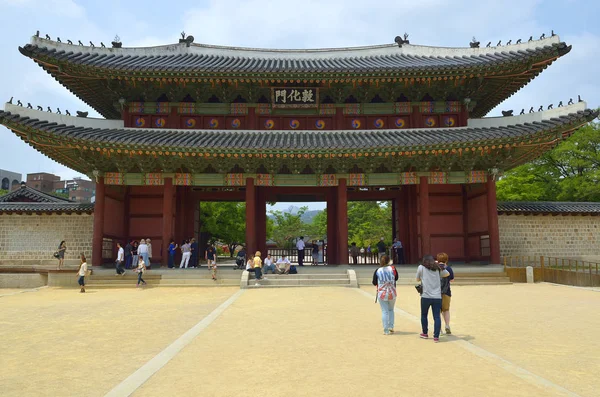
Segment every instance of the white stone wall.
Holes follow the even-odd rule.
[[[15,261],[40,261],[55,260],[52,256],[57,249],[61,240],[65,240],[67,244],[67,249],[65,257],[66,262],[76,261],[80,252],[84,252],[86,256],[91,257],[93,226],[93,214],[73,214],[31,215],[5,214],[0,216],[0,264],[20,264]]]
[[[519,256],[524,255],[593,260],[593,257],[600,255],[600,217],[592,216],[568,215],[564,216],[540,215],[499,215],[499,228],[501,256]]]

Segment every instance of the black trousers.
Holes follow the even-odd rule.
[[[304,259],[304,250],[298,250],[298,262],[299,266],[305,266],[303,265]]]
[[[121,274],[125,272],[125,271],[122,266],[123,266],[123,261],[116,261],[116,272],[117,274]]]

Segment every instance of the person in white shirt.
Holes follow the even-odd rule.
[[[125,273],[125,271],[123,267],[124,259],[124,250],[122,247],[120,242],[117,242],[118,253],[117,255],[116,264],[116,275],[119,276],[120,274],[122,277]]]
[[[138,248],[138,255],[142,257],[144,261],[145,265],[149,263],[149,253],[148,246],[145,239],[141,239]]]
[[[303,240],[304,236],[300,236],[299,240],[298,240],[296,245],[298,252],[298,262],[299,266],[304,266],[303,262],[304,260],[304,255],[305,243]]]
[[[249,258],[246,264],[246,271],[253,272],[254,270],[254,265],[253,258]]]
[[[441,278],[447,277],[451,274],[434,259],[432,255],[425,255],[422,261],[422,265],[418,265],[416,280],[422,282],[421,305],[421,316],[422,332],[419,336],[424,339],[428,339],[428,316],[429,308],[431,307],[434,320],[434,342],[439,342],[439,337],[441,329],[441,317],[440,317],[442,301],[441,286]]]
[[[79,286],[80,284],[81,290],[80,288],[80,293],[85,293],[85,281],[84,279],[88,268],[87,267],[86,259],[83,253],[81,253],[80,256],[81,263],[78,271],[77,274],[79,276],[78,281]]]
[[[274,264],[270,254],[268,254],[264,261],[263,266],[264,274],[266,275],[269,270],[274,274],[276,269],[275,264]]]
[[[189,240],[186,240],[184,244],[181,246],[182,254],[182,259],[180,265],[180,269],[183,268],[185,263],[185,268],[188,268],[188,266],[191,256],[191,246],[189,242]]]
[[[276,266],[276,270],[277,274],[289,274],[289,272],[291,265],[290,261],[287,259],[286,255],[284,255],[277,261]]]

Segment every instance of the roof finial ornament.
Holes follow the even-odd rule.
[[[512,39],[510,40],[505,44],[507,45],[511,45],[512,41]]]
[[[563,103],[563,101],[559,101],[558,108],[559,106],[559,108],[564,106]]]
[[[496,47],[501,46],[501,40],[499,40],[499,41],[496,46]]]
[[[552,37],[556,36],[555,32],[553,31],[555,30],[551,30],[551,35]]]
[[[529,42],[533,41],[533,36],[530,36],[529,41],[528,39]]]
[[[472,40],[469,44],[471,49],[472,48],[479,48],[480,44],[480,42],[476,40],[477,39],[473,36]]]
[[[573,103],[574,103],[572,98],[570,98],[568,102],[568,105],[573,105]]]
[[[553,109],[553,104],[549,104],[551,105],[548,105],[547,110],[549,110]]]
[[[58,36],[56,41],[59,43],[62,43],[61,38],[60,40],[60,36],[59,38]]]
[[[10,104],[12,104],[13,98],[12,96],[8,102]]]
[[[80,41],[82,40],[78,40],[78,45],[80,46],[84,46],[84,44]]]
[[[40,34],[40,32],[41,31],[37,30],[35,36],[39,38]]]
[[[27,108],[32,109],[33,109],[32,105],[28,102],[27,104]]]
[[[523,115],[525,113],[525,109],[523,108],[520,113],[520,115]]]
[[[544,111],[543,110],[543,105],[541,105],[538,110],[538,112]]]
[[[186,36],[186,34],[183,30],[181,33],[181,39],[179,39],[179,43],[185,43],[186,45],[186,47],[190,47],[191,43],[193,43],[194,39],[194,37],[190,35],[188,36]]]
[[[486,48],[491,47],[491,41],[487,43]]]
[[[91,40],[90,42],[89,42],[91,47],[94,48],[95,46]]]
[[[533,106],[532,106],[529,111],[529,113],[533,113],[534,111],[534,110]]]
[[[73,42],[69,39],[67,39],[67,43],[71,45],[73,45]]]
[[[57,113],[58,114],[62,114],[61,110],[59,109],[61,108],[57,108],[56,114]]]
[[[47,34],[45,34],[45,38],[48,40],[51,40],[51,37]]]
[[[17,100],[17,105],[22,107],[23,105],[21,101],[19,100]]]
[[[541,37],[540,35],[540,40],[541,40],[545,39],[546,35],[545,37],[545,33],[542,33]]]
[[[88,112],[77,111],[76,114],[77,112],[77,117],[86,118],[87,118],[88,114]]]
[[[514,116],[513,115],[513,111],[512,109],[507,111],[502,111],[503,118],[504,117]]]
[[[516,42],[516,44],[521,44],[522,40],[520,39],[519,38]]]
[[[37,110],[42,111],[43,111],[43,108],[41,106],[37,105]]]
[[[52,112],[52,111],[49,105],[47,108],[47,112],[53,113]]]
[[[580,95],[578,95],[578,102],[583,102],[583,100],[582,100]]]
[[[102,42],[100,42],[100,44],[102,48],[106,48],[105,44]]]
[[[67,110],[65,110],[65,114],[68,116],[71,116],[70,112]]]
[[[112,44],[112,48],[122,48],[122,44],[119,36],[117,34],[114,39],[111,44]]]
[[[406,33],[404,33],[403,38],[399,36],[396,36],[394,40],[398,45],[399,48],[401,48],[403,44],[410,44],[410,43],[408,39],[409,35]]]

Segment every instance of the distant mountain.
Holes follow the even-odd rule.
[[[308,224],[312,223],[315,216],[324,210],[309,210],[305,212],[304,213],[301,217],[302,222]],[[281,212],[285,213],[289,213],[293,215],[297,215],[300,210],[301,209],[297,207],[292,205],[287,209]],[[274,220],[273,216],[269,214],[268,217]]]

